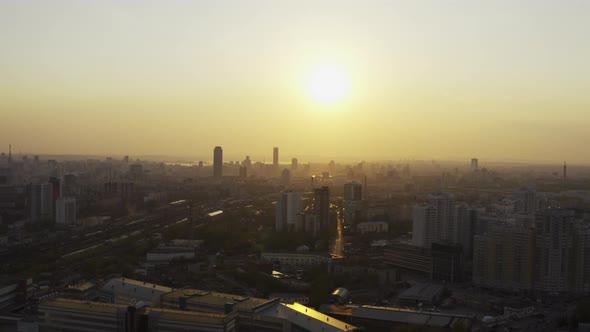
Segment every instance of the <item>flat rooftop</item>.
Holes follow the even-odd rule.
[[[264,311],[262,315],[285,319],[296,325],[311,331],[323,331],[327,332],[346,331],[353,331],[357,329],[357,327],[305,306],[298,303],[290,304],[281,303],[275,308],[269,308]]]
[[[435,284],[427,283],[419,283],[402,292],[399,296],[400,299],[412,300],[421,301],[431,301],[435,297],[440,294],[443,290],[443,286]]]
[[[77,300],[68,299],[62,298],[54,298],[41,302],[39,306],[41,310],[44,308],[49,308],[67,310],[75,311],[92,312],[97,312],[111,314],[116,314],[118,309],[123,309],[127,307],[127,305],[96,302]]]
[[[205,305],[223,308],[224,305],[229,302],[235,302],[234,308],[239,311],[249,311],[255,309],[256,307],[274,302],[278,302],[278,299],[266,299],[243,296],[239,295],[222,293],[192,289],[178,289],[169,293],[162,295],[162,300],[171,299],[176,299],[182,297],[186,297],[186,303],[196,305]]]
[[[119,309],[126,310],[128,306],[127,305],[85,301],[60,298],[55,298],[42,302],[40,305],[41,311],[44,308],[56,310],[79,311],[89,313],[93,312],[96,313],[116,314]],[[155,308],[146,308],[145,313],[149,315],[157,315],[159,319],[178,321],[186,321],[202,323],[214,323],[216,324],[223,323],[228,315],[221,313],[212,313],[185,311],[171,309]]]
[[[394,323],[402,323],[428,326],[445,327],[449,327],[459,320],[465,321],[469,325],[474,318],[466,315],[451,314],[413,310],[400,308],[364,305],[362,306],[350,306],[330,305],[324,304],[319,309],[326,314],[340,316],[349,316],[353,318],[358,318],[372,320],[384,321]]]
[[[136,287],[137,288],[143,288],[153,290],[162,293],[167,293],[173,290],[172,288],[142,281],[126,278],[121,277],[117,278],[113,278],[106,282],[101,288],[101,290],[108,291],[112,290],[125,289]]]

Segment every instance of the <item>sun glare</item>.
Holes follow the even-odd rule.
[[[346,95],[348,91],[348,84],[345,76],[343,72],[340,68],[329,66],[321,66],[312,71],[309,79],[308,86],[309,92],[312,98],[317,102],[324,104],[333,104],[343,99]]]

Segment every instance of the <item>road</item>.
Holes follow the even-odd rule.
[[[330,255],[331,254],[333,258],[339,258],[343,257],[343,221],[342,214],[339,210],[337,213],[337,235],[331,247]]]

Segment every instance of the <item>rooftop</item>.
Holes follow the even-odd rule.
[[[43,302],[40,305],[41,309],[46,308],[92,312],[98,312],[110,314],[116,314],[119,309],[127,310],[127,305],[85,301],[60,298],[54,298]],[[164,319],[168,320],[197,322],[202,323],[222,323],[228,315],[220,313],[210,313],[186,311],[158,308],[146,308],[146,314],[153,315],[157,315],[160,320]]]
[[[77,284],[69,285],[66,290],[70,291],[79,292],[83,292],[88,290],[94,287],[96,285],[95,284],[91,282],[86,281]]]
[[[266,299],[243,296],[238,295],[191,289],[178,289],[166,294],[162,295],[162,300],[167,299],[185,297],[187,298],[186,302],[187,304],[215,306],[222,308],[227,302],[235,302],[235,309],[239,311],[249,311],[254,309],[259,306],[278,301],[274,299]]]
[[[305,306],[298,303],[290,304],[285,304],[281,303],[275,308],[269,308],[264,311],[264,315],[267,316],[285,319],[293,324],[311,331],[323,331],[327,332],[338,331],[353,331],[357,329],[357,327],[341,321]]]
[[[118,278],[113,278],[107,281],[99,290],[106,293],[111,293],[115,295],[123,295],[134,298],[139,300],[150,301],[156,296],[171,292],[172,288],[150,283],[127,278],[120,277]]]
[[[149,308],[145,313],[157,315],[159,320],[189,321],[203,323],[222,323],[228,315],[220,313],[211,313],[188,311],[176,310],[172,309],[156,308]]]
[[[440,294],[443,290],[443,286],[438,285],[429,283],[419,283],[402,292],[399,296],[400,299],[405,299],[423,301],[431,301],[435,297]]]
[[[471,321],[472,317],[464,315],[449,314],[433,312],[421,311],[399,308],[375,306],[364,305],[360,306],[321,305],[320,310],[328,314],[343,316],[350,316],[364,319],[386,321],[394,323],[403,323],[428,326],[446,327],[451,326],[458,320]]]
[[[91,312],[112,313],[116,313],[118,309],[127,307],[127,305],[96,302],[77,300],[68,299],[60,298],[51,298],[51,299],[44,301],[40,304],[40,308],[42,312],[44,307],[45,308],[51,307],[61,309],[74,310]]]

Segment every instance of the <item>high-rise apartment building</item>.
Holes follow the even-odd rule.
[[[222,176],[223,160],[223,151],[221,146],[217,146],[214,148],[213,167],[213,176],[217,178],[221,178]]]
[[[292,158],[291,165],[291,170],[295,171],[298,167],[298,159],[296,158]]]
[[[575,215],[573,211],[567,210],[552,209],[536,215],[536,220],[535,224],[536,232],[536,289],[552,293],[562,293],[570,291],[573,287],[575,266],[573,264],[575,255],[574,234],[576,229],[575,224]]]
[[[319,227],[323,229],[327,227],[329,223],[330,196],[330,192],[329,187],[325,186],[323,187],[314,189],[314,214],[317,222],[321,226]]]
[[[359,222],[362,217],[363,212],[362,189],[362,183],[355,181],[344,184],[343,211],[344,222],[346,226],[354,228],[354,225]]]
[[[473,271],[472,277],[474,284],[485,287],[503,289],[512,291],[531,290],[534,284],[534,273],[535,263],[534,259],[535,247],[535,236],[534,229],[525,223],[516,223],[508,217],[501,217],[494,219],[490,219],[491,223],[485,226],[485,232],[474,236],[473,245]]]
[[[278,147],[274,147],[273,150],[273,167],[276,169],[278,169],[279,159],[279,149]]]
[[[76,202],[75,198],[71,197],[61,197],[56,202],[56,223],[64,225],[72,225],[76,223]]]
[[[412,244],[419,247],[430,248],[431,244],[437,241],[436,233],[437,225],[436,211],[434,207],[428,204],[414,206],[412,220],[413,220],[412,237]]]
[[[471,249],[471,239],[473,232],[472,222],[469,207],[463,203],[455,203],[451,194],[445,193],[433,193],[428,196],[428,203],[415,206],[413,210],[413,236],[412,241],[413,245],[428,248],[434,243],[440,242],[459,244],[463,247],[462,252],[468,256]]]
[[[298,219],[298,215],[302,212],[302,202],[299,193],[291,191],[286,191],[281,193],[278,200],[276,204],[276,231],[287,230],[295,230]]]
[[[38,222],[45,219],[53,219],[53,185],[50,183],[44,183],[40,184],[32,184],[30,187],[30,195],[29,206],[30,218],[31,222]]]
[[[510,216],[503,215],[497,216],[482,215],[478,217],[478,231],[473,240],[473,282],[479,286],[516,291],[533,291],[550,294],[560,294],[569,293],[578,294],[590,292],[590,229],[590,224],[577,218],[573,210],[549,209],[532,216],[517,214]]]

